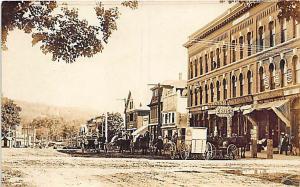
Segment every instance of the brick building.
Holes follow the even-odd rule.
[[[207,126],[209,135],[214,133],[229,137],[233,134],[251,137],[254,149],[258,139],[268,138],[268,157],[271,158],[274,150],[278,149],[280,136],[282,132],[289,134],[292,138],[294,146],[298,148],[299,154],[300,118],[300,64],[299,60],[300,50],[300,23],[294,20],[278,19],[279,8],[273,3],[267,3],[237,4],[199,30],[192,34],[184,45],[188,50],[188,98],[189,126]],[[255,150],[252,149],[255,157]]]

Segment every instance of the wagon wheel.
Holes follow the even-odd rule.
[[[227,147],[227,155],[230,160],[236,159],[238,154],[238,150],[236,146],[237,145],[231,144]]]
[[[181,159],[186,160],[188,159],[190,155],[190,151],[189,146],[184,143],[182,143],[181,146],[180,151],[180,155]]]
[[[204,158],[207,160],[215,159],[214,158],[216,153],[216,149],[214,145],[209,142],[207,142],[206,147],[206,149],[204,154]]]
[[[107,143],[106,148],[106,152],[111,152],[113,147],[112,143]]]

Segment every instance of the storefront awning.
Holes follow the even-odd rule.
[[[262,110],[273,110],[276,115],[288,126],[290,126],[290,121],[289,117],[290,115],[289,110],[290,112],[289,105],[289,101],[288,99],[286,100],[282,100],[270,102],[259,104],[255,104],[250,108],[243,111],[243,115],[248,114],[254,111],[255,110],[259,111]]]
[[[139,128],[131,134],[134,136],[139,135],[140,135],[144,134],[148,129],[148,128],[150,124],[146,125],[145,125]]]

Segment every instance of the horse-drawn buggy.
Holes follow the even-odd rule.
[[[245,148],[247,144],[246,138],[243,136],[221,137],[216,135],[214,136],[207,136],[207,127],[189,127],[187,130],[187,135],[185,140],[179,138],[176,142],[170,140],[165,146],[165,152],[169,155],[171,159],[179,158],[184,159],[204,159],[208,160],[215,159],[235,159],[239,157],[239,148],[241,148],[241,152],[242,158],[245,154]]]

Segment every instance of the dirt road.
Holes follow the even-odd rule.
[[[2,184],[5,186],[56,186],[86,186],[90,187],[95,186],[174,186],[274,186],[283,186],[282,182],[292,184],[297,187],[300,176],[300,159],[288,160],[246,160],[226,161],[215,160],[211,161],[199,160],[156,160],[129,158],[91,158],[73,157],[56,151],[51,149],[2,149]]]

